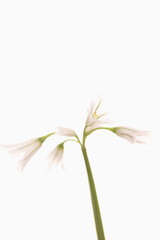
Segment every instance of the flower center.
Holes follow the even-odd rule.
[[[97,120],[98,116],[96,111],[95,111],[92,116],[94,117],[92,118],[96,118]]]

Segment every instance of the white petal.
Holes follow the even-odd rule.
[[[49,169],[51,166],[55,166],[58,165],[62,160],[64,151],[63,147],[61,150],[57,145],[57,147],[53,149],[53,150],[48,157],[49,161]]]
[[[72,137],[76,136],[76,132],[74,130],[67,128],[61,127],[56,128],[59,130],[56,132],[56,133],[62,136]]]
[[[91,101],[90,108],[89,114],[90,112],[91,116],[94,112],[96,108],[96,105],[94,101]]]
[[[41,142],[37,140],[38,141],[35,141],[29,144],[21,146],[20,145],[18,146],[17,144],[17,148],[13,149],[12,147],[12,149],[7,152],[11,154],[16,154],[21,152],[28,153],[26,152],[31,152],[38,147],[39,147],[43,144]]]
[[[138,143],[144,143],[140,138],[144,136],[149,134],[149,132],[145,131],[137,130],[132,128],[124,127],[120,126],[122,127],[118,127],[115,133],[120,137],[121,137],[129,141],[129,142],[133,143],[137,142]]]
[[[135,143],[136,141],[136,140],[135,136],[125,133],[117,133],[118,136],[125,139],[126,140],[127,140],[131,143]]]
[[[36,138],[20,143],[16,144],[5,145],[1,145],[1,147],[9,150],[22,150],[22,149],[32,145],[32,144],[37,142],[40,141]]]
[[[86,123],[87,129],[86,127],[86,132],[89,132],[96,128],[98,128],[102,127],[106,124],[110,123],[112,121],[105,119],[106,120],[96,119],[93,118],[91,119],[92,118],[88,119],[88,122],[91,123],[87,125]]]
[[[40,138],[36,138],[25,142],[17,144],[7,145],[3,145],[2,147],[8,150],[7,153],[9,154],[13,157],[21,157],[21,160],[19,162],[19,169],[23,170],[23,169],[32,156],[37,152],[42,145],[42,142],[38,139]]]
[[[23,159],[19,161],[19,169],[22,170],[23,170],[25,166],[32,157],[32,156],[36,154],[36,153],[39,149],[41,146],[41,144],[37,145],[36,147],[32,148],[32,151],[30,148],[30,151],[26,152],[24,158]]]
[[[93,129],[101,127],[101,123],[96,121],[87,127],[85,132],[87,133],[93,130]]]
[[[86,126],[89,126],[93,124],[93,123],[97,120],[93,118],[91,114],[88,114],[86,122]]]

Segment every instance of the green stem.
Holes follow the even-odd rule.
[[[87,171],[89,184],[91,197],[93,210],[94,214],[95,223],[97,234],[97,239],[100,240],[105,240],[104,232],[102,223],[100,211],[98,202],[97,193],[96,195],[96,190],[92,173],[88,157],[87,152],[85,146],[82,146],[82,151],[85,162],[86,168]]]
[[[116,132],[117,128],[118,127],[107,128],[109,127],[97,127],[99,128],[94,128],[94,129],[87,133],[87,136],[91,134],[93,132],[97,130],[103,129],[111,131],[114,133]]]

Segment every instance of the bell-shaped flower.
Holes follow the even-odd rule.
[[[64,150],[64,142],[63,142],[59,144],[53,149],[53,150],[48,157],[49,161],[49,166],[50,168],[53,164],[54,166],[59,164],[60,162],[62,163],[63,156]]]
[[[143,137],[148,135],[151,133],[148,131],[143,131],[127,127],[119,126],[121,127],[114,127],[112,131],[118,136],[127,140],[131,143],[146,143],[143,141]]]
[[[85,126],[86,127],[85,132],[87,133],[91,131],[96,128],[102,127],[104,124],[109,123],[110,123],[110,120],[109,120],[105,118],[104,120],[104,115],[105,117],[106,113],[97,113],[97,111],[100,105],[102,100],[101,99],[97,106],[94,102],[91,102],[90,110],[89,110]]]
[[[9,154],[11,154],[12,156],[21,155],[19,156],[23,158],[19,161],[19,169],[22,171],[28,162],[31,158],[31,157],[35,155],[36,153],[40,148],[45,140],[54,133],[52,133],[45,136],[39,138],[35,138],[22,143],[10,145],[2,145],[2,147],[7,149]]]
[[[56,132],[58,135],[70,137],[76,137],[77,135],[75,131],[71,129],[62,127],[57,127],[57,132]]]

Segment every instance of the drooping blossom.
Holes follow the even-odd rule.
[[[57,127],[57,132],[55,132],[59,135],[69,137],[75,137],[77,135],[75,131],[71,129],[63,127]]]
[[[59,144],[58,144],[49,155],[48,157],[49,161],[49,166],[50,168],[53,164],[55,166],[59,164],[60,163],[62,163],[63,156],[64,150],[64,142]]]
[[[132,128],[121,126],[117,127],[114,127],[112,131],[118,136],[127,140],[131,143],[146,143],[143,140],[144,137],[150,134],[150,132],[149,131],[145,131],[139,130]]]
[[[2,147],[7,149],[9,154],[11,154],[12,156],[19,155],[23,157],[19,160],[19,166],[18,166],[21,171],[22,171],[28,162],[37,152],[41,147],[44,141],[50,136],[55,133],[52,133],[42,137],[36,138],[26,141],[22,143],[10,145],[2,145]]]

